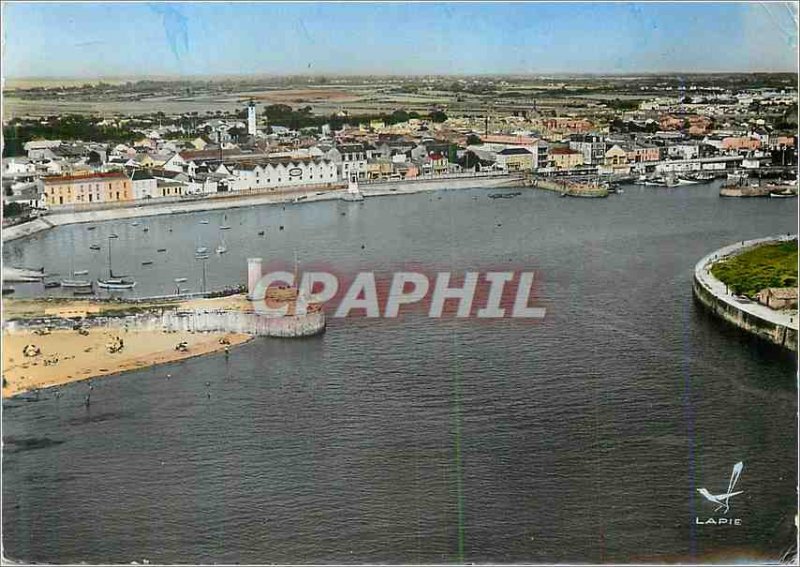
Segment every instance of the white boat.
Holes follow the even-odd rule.
[[[199,221],[199,224],[209,224],[209,221],[207,220],[203,220]]]
[[[208,250],[207,247],[203,246],[201,246],[196,249],[196,254],[200,255],[202,254],[206,254]]]
[[[222,230],[229,230],[231,227],[227,225],[223,225],[219,227],[221,231]]]
[[[131,221],[131,226],[134,227],[138,226],[139,224],[139,222],[137,221],[133,221],[132,223]]]
[[[218,255],[221,254],[226,253],[228,249],[227,248],[224,238],[222,240],[221,238],[221,243],[217,246],[215,251]]]
[[[174,281],[176,283],[182,283],[187,281],[187,278],[185,277],[178,277],[180,278],[175,278]]]
[[[88,280],[84,280],[76,279],[75,276],[88,274],[88,270],[84,270],[76,271],[74,268],[74,241],[70,241],[73,251],[70,256],[71,272],[71,279],[60,280],[61,286],[67,288],[91,288],[92,282]]]
[[[68,288],[84,288],[92,286],[92,282],[85,280],[78,280],[70,279],[68,280],[60,280],[61,287]]]
[[[98,279],[97,282],[98,287],[106,289],[130,289],[137,285],[135,281],[118,278],[110,278],[105,280]]]
[[[126,280],[114,275],[112,265],[112,251],[111,240],[118,237],[114,234],[109,235],[108,255],[109,279],[98,279],[97,282],[98,287],[105,289],[118,290],[133,288],[136,284],[136,282],[132,280]]]

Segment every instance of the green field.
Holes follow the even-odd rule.
[[[712,266],[711,271],[714,277],[726,284],[734,294],[754,297],[757,292],[768,287],[793,287],[798,285],[798,248],[797,241],[781,243],[760,245],[732,258],[720,261]]]

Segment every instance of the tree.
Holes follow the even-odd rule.
[[[433,122],[440,123],[444,122],[447,120],[447,116],[444,112],[440,110],[436,110],[430,114],[430,118]]]
[[[11,217],[20,215],[23,210],[22,206],[18,202],[8,203],[4,204],[3,209],[3,215],[7,217]]]

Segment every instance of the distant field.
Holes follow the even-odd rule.
[[[275,103],[323,102],[328,101],[354,101],[359,100],[362,96],[355,92],[336,89],[288,89],[269,91],[258,93],[252,93],[250,96],[255,99]]]
[[[761,290],[768,287],[792,287],[798,284],[798,248],[797,241],[782,243],[761,245],[729,259],[720,261],[712,266],[711,271],[714,277],[726,284],[733,293],[753,297]]]

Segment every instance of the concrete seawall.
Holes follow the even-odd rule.
[[[607,189],[603,187],[595,187],[575,184],[559,183],[558,181],[543,179],[534,179],[532,187],[539,189],[560,193],[565,196],[584,198],[602,198],[606,197],[610,194]]]
[[[725,285],[711,274],[710,269],[714,263],[760,244],[795,240],[797,235],[757,239],[727,246],[709,254],[700,260],[695,267],[693,281],[693,294],[699,302],[717,316],[739,328],[774,344],[795,352],[798,352],[798,314],[796,310],[776,311],[748,299],[730,295]]]
[[[278,317],[269,317],[253,312],[245,312],[234,310],[211,310],[197,309],[181,311],[174,309],[155,309],[150,312],[116,316],[88,317],[79,321],[82,326],[118,330],[162,331],[217,332],[241,333],[257,336],[288,338],[296,338],[316,335],[324,332],[326,325],[326,317],[323,311],[301,315]],[[55,329],[70,329],[78,322],[71,319],[53,317],[31,320],[20,320],[8,321],[5,326],[7,332],[23,331],[32,328],[49,327]]]
[[[2,242],[8,242],[35,234],[53,227],[73,224],[99,222],[121,219],[132,219],[145,217],[219,210],[275,204],[302,203],[342,199],[346,193],[346,189],[326,190],[298,187],[295,191],[250,193],[244,191],[240,194],[227,196],[223,198],[194,199],[190,201],[146,204],[87,211],[56,212],[19,225],[2,229]],[[418,179],[405,181],[365,183],[361,186],[361,193],[366,197],[406,194],[447,189],[488,188],[521,185],[520,179],[504,175],[473,175],[461,177],[449,177],[442,179]]]

